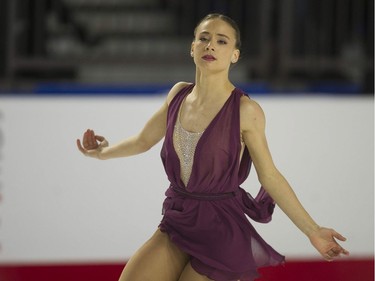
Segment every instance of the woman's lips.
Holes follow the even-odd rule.
[[[211,55],[206,55],[201,58],[207,61],[213,61],[217,59],[213,56]]]

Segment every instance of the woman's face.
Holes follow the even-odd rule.
[[[219,71],[222,70],[228,70],[231,63],[237,62],[240,52],[235,46],[236,42],[235,30],[226,22],[220,19],[211,19],[201,23],[197,28],[195,38],[193,42],[191,51],[195,63],[199,68]]]

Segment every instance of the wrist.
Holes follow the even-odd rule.
[[[97,159],[101,160],[105,160],[107,159],[106,157],[105,148],[101,147],[100,146],[97,150],[97,155],[96,153]]]
[[[108,159],[107,154],[109,153],[105,153],[108,151],[108,142],[107,140],[103,138],[103,139],[100,143],[97,149],[96,148],[97,154],[97,158],[100,160],[104,160]]]
[[[103,148],[99,146],[100,147],[98,147],[94,150],[97,152],[94,154],[96,159],[102,160],[104,159],[103,154]]]
[[[319,225],[315,224],[310,226],[309,226],[303,231],[308,238],[310,239],[311,237],[312,236],[319,231],[321,227]]]
[[[321,229],[322,228],[318,225],[316,224],[312,224],[314,225],[309,226],[303,231],[308,238],[311,238],[312,234],[313,235]]]

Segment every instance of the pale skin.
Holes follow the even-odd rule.
[[[191,51],[196,67],[196,78],[195,85],[192,91],[187,97],[181,112],[180,121],[185,129],[194,132],[202,132],[208,125],[223,105],[235,87],[228,78],[230,64],[238,62],[240,52],[235,46],[235,30],[227,23],[220,19],[211,19],[201,23],[196,30],[196,35],[191,47]],[[326,260],[330,261],[342,255],[347,255],[350,253],[338,244],[336,240],[345,241],[344,237],[333,229],[321,227],[315,222],[302,205],[287,181],[275,166],[268,146],[265,134],[265,118],[262,108],[253,100],[242,96],[240,107],[240,124],[242,140],[250,152],[260,183],[272,197],[276,203],[291,220],[307,237],[311,243]],[[154,234],[132,257],[124,269],[119,281],[145,281],[149,280],[158,281],[206,281],[211,279],[199,274],[191,267],[188,256],[169,240],[168,235],[157,229]],[[97,135],[91,130],[87,130],[83,136],[83,143],[77,139],[78,149],[86,156],[102,159],[108,159],[120,157],[126,157],[142,153],[150,149],[165,136],[168,105],[175,95],[189,83],[179,82],[171,89],[163,105],[149,120],[138,134],[111,146],[104,137]],[[211,55],[216,59],[202,59],[206,55]]]

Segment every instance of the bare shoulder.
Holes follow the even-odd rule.
[[[245,131],[252,128],[252,127],[257,126],[264,127],[265,123],[265,116],[263,110],[259,104],[256,101],[245,96],[242,96],[240,102],[240,115],[241,131]]]
[[[173,99],[179,91],[180,91],[185,87],[192,84],[193,83],[183,82],[177,82],[170,90],[167,96],[167,102],[168,106],[169,104]]]

